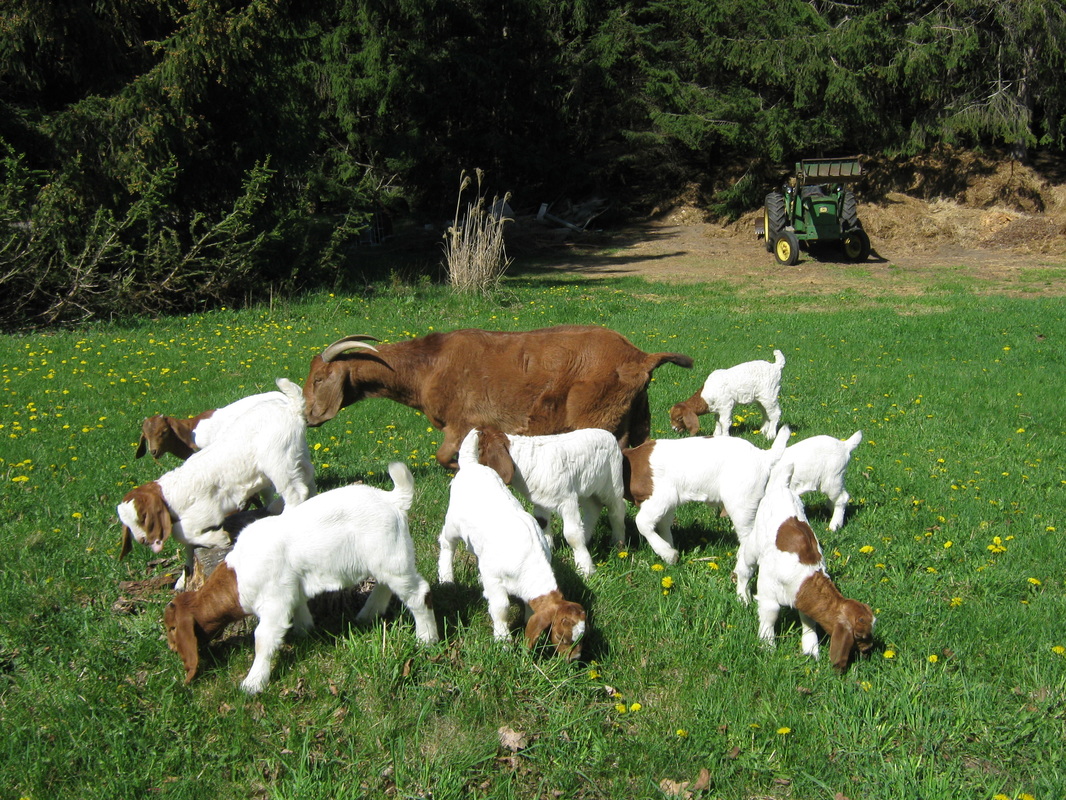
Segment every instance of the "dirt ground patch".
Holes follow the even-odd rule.
[[[754,232],[763,212],[755,210],[731,225],[711,221],[696,205],[681,200],[644,222],[617,231],[578,231],[529,218],[517,220],[512,254],[533,255],[537,272],[557,270],[594,276],[639,276],[659,282],[723,282],[742,292],[834,294],[852,290],[866,293],[913,294],[964,286],[981,293],[1066,295],[1066,183],[1055,183],[1028,168],[1012,163],[939,165],[940,170],[964,171],[968,179],[955,181],[948,196],[923,197],[947,185],[921,164],[893,172],[894,180],[871,193],[875,199],[860,203],[860,217],[873,245],[869,261],[859,264],[849,262],[834,248],[826,247],[805,253],[796,267],[779,266]]]

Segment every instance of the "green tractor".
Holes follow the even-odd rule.
[[[766,196],[762,229],[756,233],[765,237],[767,252],[773,252],[779,263],[792,266],[798,262],[801,249],[813,242],[838,242],[846,258],[860,263],[869,257],[871,245],[858,217],[856,198],[846,187],[863,176],[862,166],[858,158],[808,159],[797,163],[793,185],[786,185],[783,192],[772,192]]]

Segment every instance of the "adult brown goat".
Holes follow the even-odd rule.
[[[442,465],[455,468],[460,441],[473,426],[494,426],[506,433],[532,435],[563,433],[582,428],[601,428],[612,432],[623,445],[634,446],[649,438],[650,416],[647,389],[654,369],[667,362],[691,369],[692,358],[673,352],[645,353],[615,331],[595,326],[558,326],[525,332],[503,332],[463,329],[377,346],[366,344],[375,338],[363,335],[344,337],[313,358],[303,390],[308,424],[315,427],[333,418],[341,408],[368,397],[386,397],[423,412],[433,426],[444,431],[444,439],[435,456]]]

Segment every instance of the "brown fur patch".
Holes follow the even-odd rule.
[[[481,427],[479,431],[479,463],[495,470],[506,484],[510,484],[514,475],[514,463],[511,457],[509,447],[510,443],[505,434],[495,427]]]
[[[815,565],[821,562],[821,555],[816,536],[808,523],[795,517],[791,517],[780,525],[776,538],[776,546],[779,551],[795,553],[799,558],[800,563],[806,565]]]
[[[709,412],[709,407],[698,391],[691,397],[674,405],[670,410],[669,415],[672,428],[677,431],[686,430],[692,435],[696,435],[699,431],[699,425],[698,416],[704,415]]]
[[[132,490],[123,498],[123,502],[133,502],[137,512],[137,523],[146,534],[146,544],[150,545],[156,542],[163,542],[172,532],[173,516],[163,496],[161,487],[155,480],[137,487]]]
[[[654,486],[650,464],[650,458],[656,444],[656,440],[650,440],[639,446],[623,450],[623,474],[624,494],[626,499],[639,506],[653,493]]]

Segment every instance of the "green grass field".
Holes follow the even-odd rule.
[[[1060,298],[980,297],[958,288],[912,297],[757,298],[710,287],[517,277],[491,299],[458,298],[437,287],[385,284],[364,296],[330,295],[259,310],[216,313],[0,339],[0,542],[0,798],[670,798],[1060,798],[1066,795],[1066,475],[1066,308]],[[148,580],[179,564],[179,548],[169,543],[162,561],[140,546],[121,564],[115,505],[127,491],[177,464],[133,459],[140,421],[153,412],[190,415],[272,387],[279,375],[302,383],[311,356],[342,334],[368,333],[390,341],[465,326],[520,330],[561,323],[592,323],[616,329],[644,349],[691,354],[697,368],[661,367],[650,389],[655,437],[672,437],[666,409],[698,388],[710,369],[785,351],[782,406],[795,438],[865,432],[847,475],[852,502],[844,529],[830,534],[824,498],[808,496],[808,512],[841,591],[876,608],[878,647],[844,676],[801,655],[796,617],[785,615],[776,651],[759,646],[755,610],[738,604],[730,578],[737,543],[729,521],[706,507],[683,506],[674,525],[680,563],[663,566],[632,528],[625,557],[612,550],[603,518],[593,548],[598,572],[581,580],[560,536],[554,562],[561,585],[591,614],[584,663],[568,664],[541,651],[495,644],[472,558],[457,559],[456,586],[436,588],[436,542],[445,510],[449,477],[432,459],[441,435],[413,410],[381,399],[356,404],[310,434],[320,490],[359,480],[388,487],[387,462],[398,458],[412,467],[418,490],[410,518],[421,570],[433,586],[442,644],[419,647],[410,618],[399,611],[369,630],[352,626],[358,602],[351,594],[322,600],[320,629],[283,647],[267,691],[251,699],[237,688],[253,658],[249,625],[214,643],[189,688],[160,627],[168,590],[143,591],[123,582]],[[765,448],[757,408],[738,409],[734,432]]]

